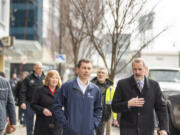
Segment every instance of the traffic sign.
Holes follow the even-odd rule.
[[[55,57],[56,64],[57,63],[65,63],[66,61],[66,55],[62,54],[57,54]]]

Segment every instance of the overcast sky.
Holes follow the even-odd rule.
[[[154,29],[154,33],[155,32],[167,26],[168,26],[168,31],[167,31],[158,38],[154,43],[154,48],[161,50],[166,50],[173,49],[171,50],[178,49],[180,52],[180,0],[161,0],[161,1],[157,7],[156,6],[155,13]]]

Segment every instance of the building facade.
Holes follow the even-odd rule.
[[[10,67],[9,76],[14,72],[20,75],[23,71],[27,71],[32,70],[32,65],[36,62],[42,62],[44,69],[45,72],[49,70],[49,69],[53,69],[55,68],[55,64],[53,52],[51,48],[55,45],[49,41],[49,37],[55,37],[54,33],[48,34],[51,28],[55,26],[56,25],[50,25],[50,16],[54,16],[54,12],[51,13],[49,10],[50,8],[49,6],[52,1],[53,0],[11,0],[10,3],[10,12],[11,10],[10,19],[10,35],[15,37],[16,39],[14,42],[14,47],[6,51],[6,53],[11,54],[8,58],[6,62],[6,67]],[[57,39],[51,39],[54,43]],[[53,18],[53,19],[58,20],[57,18]],[[54,28],[56,31],[57,29]]]
[[[10,27],[10,35],[16,37],[16,39],[33,40],[40,41],[38,42],[42,43],[42,38],[43,20],[43,9],[42,11],[43,5],[43,0],[32,0],[34,1],[26,0],[11,0],[11,8]]]
[[[9,35],[9,20],[10,4],[10,0],[0,0],[0,39],[4,37],[8,37]],[[5,65],[4,61],[5,57],[3,51],[4,48],[3,47],[1,43],[0,48],[0,71],[4,71],[5,66],[3,65]]]

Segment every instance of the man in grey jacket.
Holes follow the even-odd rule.
[[[12,132],[15,131],[16,127],[16,120],[15,105],[13,96],[11,88],[9,82],[4,78],[0,76],[0,135],[4,135],[4,131],[6,123],[7,117],[9,117],[9,121],[10,127]]]

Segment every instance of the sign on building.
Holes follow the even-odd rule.
[[[9,47],[13,46],[15,38],[11,36],[6,37],[0,38],[0,46],[5,47]]]

